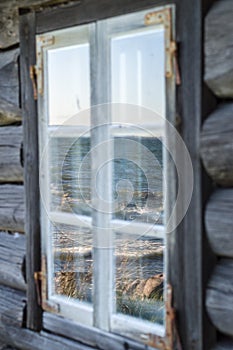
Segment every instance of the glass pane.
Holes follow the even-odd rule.
[[[163,207],[163,147],[161,139],[156,137],[136,136],[115,137],[114,148],[114,159],[113,164],[114,174],[113,183],[114,197],[117,198],[118,204],[117,209],[114,214],[113,218],[122,220],[155,224],[163,224],[163,216],[164,218]]]
[[[53,285],[52,289],[54,294],[64,295],[81,301],[90,302],[92,301],[92,293],[93,289],[92,276],[93,267],[92,250],[92,235],[89,229],[82,229],[70,225],[58,224],[51,224],[53,260],[53,269],[54,273],[53,278]]]
[[[91,107],[90,106],[90,70],[89,47],[89,43],[49,50],[48,51],[48,91],[49,99],[48,103],[49,113],[49,125],[73,124],[74,121],[68,120],[70,118],[79,112]],[[77,115],[77,116],[79,126],[80,125],[89,125],[91,121],[82,114]]]
[[[163,324],[164,314],[163,290],[164,286],[163,261],[163,255],[164,245],[162,240],[156,239],[149,237],[142,237],[136,240],[122,238],[120,234],[116,234],[116,238],[115,242],[116,246],[115,254],[116,262],[116,311],[120,313],[158,323]]]
[[[117,102],[137,105],[146,107],[164,116],[165,100],[164,58],[164,29],[144,29],[138,31],[122,34],[112,38],[111,43],[112,71],[111,70],[112,84],[112,101]],[[152,120],[147,120],[145,115],[141,114],[140,116],[130,115],[124,116],[118,115],[116,120],[113,122],[136,123],[146,124]]]
[[[90,150],[90,138],[85,136],[74,138],[63,137],[55,138],[51,138],[50,143],[50,175],[51,211],[59,211],[73,213],[81,215],[91,215],[91,208],[90,204],[91,200],[91,191],[90,186],[91,176],[90,161],[87,159],[84,163],[83,161]]]
[[[143,223],[151,227],[157,225],[164,226],[164,182],[163,178],[164,162],[163,140],[165,132],[165,124],[163,119],[165,115],[165,109],[164,30],[159,28],[148,27],[140,30],[119,34],[111,39],[112,101],[121,103],[121,107],[112,114],[113,118],[112,134],[114,138],[113,187],[114,198],[118,201],[118,206],[113,215],[113,219],[119,219],[130,227],[126,236],[120,225],[115,231],[115,276],[116,312],[157,323],[164,324],[164,302],[163,298],[164,284],[164,241],[148,234],[146,228],[142,229],[141,234],[135,234],[134,229],[135,225]],[[139,107],[137,108],[129,108],[130,103]],[[145,107],[151,111],[147,113]]]

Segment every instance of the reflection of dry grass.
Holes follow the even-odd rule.
[[[66,261],[61,271],[55,273],[55,290],[57,294],[66,295],[66,296],[81,300],[87,300],[86,290],[88,286],[92,283],[92,271],[83,272],[83,273],[75,271],[75,267],[74,265],[75,261],[74,254],[70,248],[69,251],[65,253],[65,255],[60,254],[60,261]]]
[[[163,247],[161,241],[152,241],[142,240],[134,241],[121,239],[115,252],[116,260],[116,276],[115,285],[117,309],[118,312],[158,322],[162,322],[163,311],[163,285],[164,275],[155,271],[161,267],[161,265],[157,266],[156,258],[162,265]],[[57,246],[54,251],[56,258],[59,262],[60,270],[55,273],[55,292],[61,295],[65,295],[71,298],[90,302],[92,290],[92,265],[91,246],[73,246],[71,241],[67,242],[67,238],[63,237],[61,245]]]

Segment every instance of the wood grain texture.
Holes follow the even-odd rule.
[[[0,130],[0,182],[8,183],[11,182],[19,182],[17,183],[23,182],[23,169],[21,163],[21,150],[23,139],[22,131],[22,127],[12,126],[11,127],[7,126],[8,127],[1,127]]]
[[[101,350],[126,350],[124,349],[133,350],[144,350],[146,349],[145,345],[137,343],[132,340],[121,337],[114,334],[106,333],[96,328],[91,328],[84,326],[50,313],[45,312],[44,314],[43,321],[44,329],[60,335],[62,335],[72,339],[86,343],[88,345]]]
[[[4,99],[0,98],[0,126],[8,125],[21,122],[22,118],[22,113],[20,108]]]
[[[210,244],[212,248],[216,255],[222,256],[229,257],[233,258],[233,189],[218,189],[210,198],[205,211],[205,222],[206,230]]]
[[[25,7],[39,6],[37,7],[45,6],[49,6],[60,3],[62,1],[60,0],[16,0],[18,1],[13,0],[9,1],[10,0],[1,0],[0,5],[0,14],[1,12],[0,20],[0,29],[1,27],[0,36],[0,49],[5,49],[9,47],[18,43],[19,41],[19,20],[18,11],[19,7]]]
[[[17,105],[19,104],[19,84],[18,67],[18,63],[19,49],[12,49],[14,50],[5,51],[0,53],[0,78],[1,76],[0,83],[0,98],[3,98],[9,102],[14,104]]]
[[[20,25],[21,59],[20,72],[22,86],[21,93],[23,116],[24,161],[25,211],[25,230],[27,237],[26,261],[27,281],[28,286],[27,291],[27,298],[28,302],[27,311],[27,327],[37,331],[41,329],[42,325],[42,308],[38,305],[37,292],[33,273],[41,270],[41,261],[40,222],[40,205],[39,182],[39,167],[38,144],[38,139],[37,104],[34,98],[32,82],[30,78],[30,66],[36,64],[35,39],[35,13],[29,13],[21,16]]]
[[[24,235],[14,234],[9,234],[5,232],[0,232],[0,284],[6,285],[13,288],[21,290],[26,291],[26,284],[23,275],[23,267],[26,249],[26,239]]]
[[[219,331],[227,335],[233,336],[233,260],[229,259],[221,259],[215,269],[214,268],[213,274],[208,284],[206,296],[206,307],[210,318],[212,322]]]
[[[0,185],[0,230],[4,231],[5,230],[16,232],[24,232],[24,190],[23,186],[13,185]]]
[[[4,323],[4,320],[5,316],[9,317],[10,322],[17,323],[18,327],[22,327],[21,326],[23,322],[23,309],[25,305],[26,296],[24,292],[20,291],[0,285],[0,296],[1,294],[0,303],[0,338],[2,342],[5,342],[10,345],[14,345],[10,340],[6,331],[6,327]]]
[[[232,155],[233,149],[233,141],[232,137],[233,129],[233,103],[223,103],[208,117],[203,126],[201,136],[201,155],[204,166],[207,172],[216,183],[223,186],[229,187],[233,186],[233,159]]]
[[[223,0],[221,1],[215,1],[205,20],[205,81],[213,92],[218,96],[224,98],[233,97],[233,59],[232,61],[233,51],[232,41],[233,23],[232,19],[233,15],[233,8],[231,0]]]
[[[43,331],[39,333],[30,330],[22,327],[23,310],[19,307],[12,308],[8,312],[4,312],[1,316],[0,333],[1,335],[1,323],[2,325],[2,334],[9,344],[17,347],[24,350],[55,350],[59,349],[66,350],[92,350],[94,349],[71,340],[69,340],[66,338],[51,334]]]
[[[105,0],[98,1],[94,0],[78,0],[64,8],[65,7],[47,9],[42,12],[38,12],[37,17],[37,27],[36,29],[37,33],[41,33],[57,29],[63,28],[70,27],[70,24],[75,25],[87,23],[96,21],[98,19],[102,19],[131,12],[139,11],[139,10],[163,5],[167,5],[170,3],[174,3],[177,1],[169,0],[146,0],[142,1],[140,0],[136,0],[132,2],[132,0],[117,0],[119,1]],[[53,18],[53,21],[50,19]]]

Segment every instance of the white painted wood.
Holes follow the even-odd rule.
[[[92,180],[91,184],[92,190],[92,218],[94,246],[93,250],[94,268],[94,293],[93,297],[94,307],[94,325],[103,330],[108,331],[110,324],[110,316],[112,312],[113,302],[113,242],[112,231],[110,225],[111,216],[112,184],[112,169],[110,160],[113,158],[113,150],[110,142],[110,131],[109,124],[111,121],[110,109],[107,105],[101,106],[101,104],[105,104],[110,102],[110,76],[110,49],[108,41],[106,39],[106,24],[104,20],[103,22],[97,22],[94,40],[92,44],[91,59],[91,82],[92,88],[91,105],[100,105],[93,108],[91,115],[91,122],[92,128],[91,133],[92,163]],[[98,170],[103,169],[100,176],[98,176]]]
[[[149,335],[151,334],[155,334],[159,336],[164,337],[165,335],[165,329],[166,328],[161,325],[157,324],[151,324],[153,323],[147,321],[134,318],[129,316],[117,314],[113,315],[112,314],[111,323],[111,328],[112,332],[121,334],[127,336],[132,337],[136,340],[143,342],[145,342],[149,340]]]

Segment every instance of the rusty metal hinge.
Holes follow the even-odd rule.
[[[38,96],[37,89],[37,77],[36,66],[33,65],[29,67],[30,71],[30,78],[32,82],[33,88],[34,100],[37,100]]]
[[[165,8],[160,10],[147,13],[145,16],[145,25],[158,25],[160,24],[164,26],[165,30],[165,48],[166,52],[165,65],[165,74],[167,78],[171,78],[173,75],[173,58],[175,61],[175,65],[174,69],[176,70],[176,82],[179,86],[181,82],[180,77],[178,66],[177,57],[176,53],[177,49],[176,41],[173,40],[172,27],[172,15],[171,8]]]
[[[51,312],[59,312],[60,310],[59,304],[54,303],[48,300],[48,296],[47,281],[46,273],[47,269],[46,258],[45,256],[42,256],[41,271],[35,272],[34,273],[34,278],[36,286],[38,300],[38,304],[42,307],[43,310]]]
[[[182,348],[180,338],[177,330],[176,323],[175,310],[172,306],[172,289],[171,285],[167,285],[166,309],[166,333],[164,337],[158,336],[153,334],[149,334],[149,340],[147,343],[147,345],[163,350],[182,350]]]
[[[37,79],[37,85],[38,93],[41,95],[43,95],[44,87],[43,74],[44,76],[44,68],[43,66],[44,60],[43,56],[44,54],[43,50],[44,48],[54,44],[55,40],[55,37],[52,35],[47,35],[45,36],[41,35],[36,38],[36,52],[37,62],[35,67],[36,71]]]

